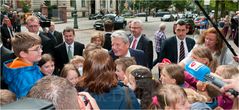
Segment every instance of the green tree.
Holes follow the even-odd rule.
[[[185,8],[189,6],[191,2],[190,2],[187,0],[173,0],[172,3],[174,7],[175,7],[177,12],[182,12],[186,9]]]
[[[22,6],[22,10],[25,14],[26,13],[30,11],[30,7],[28,3],[27,3],[23,0],[21,0],[20,3]]]
[[[172,1],[170,0],[164,1],[166,0],[153,0],[155,1],[150,1],[149,4],[150,9],[151,8],[155,8],[157,12],[158,8],[159,9],[166,11],[167,11],[172,4]]]

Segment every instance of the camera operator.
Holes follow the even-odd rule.
[[[39,19],[35,16],[29,16],[26,20],[26,27],[28,30],[28,31],[36,34],[40,36],[42,42],[43,50],[42,48],[43,52],[44,53],[48,53],[52,54],[54,46],[51,40],[52,39],[50,39],[42,32],[40,32],[39,27],[40,29],[40,24]]]

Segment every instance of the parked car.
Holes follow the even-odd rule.
[[[127,23],[127,22],[124,17],[120,16],[116,16],[116,14],[107,14],[102,18],[104,19],[99,20],[94,23],[94,25],[93,25],[96,30],[104,30],[104,22],[107,20],[112,20],[112,21],[114,24],[114,30],[123,29],[126,27]]]
[[[130,12],[127,12],[121,15],[124,17],[130,17],[134,15]]]
[[[156,17],[162,17],[166,14],[170,14],[170,12],[164,11],[158,11],[155,16]]]
[[[90,20],[102,19],[103,15],[99,13],[95,14],[91,14],[89,17],[89,21]]]
[[[193,34],[195,30],[195,25],[193,20],[191,19],[178,19],[177,22],[180,20],[184,20],[186,23],[187,29],[188,29],[190,30],[186,33],[189,35]],[[173,29],[174,34],[175,34],[176,22],[175,24],[174,22]]]
[[[144,12],[140,13],[136,13],[135,16],[140,17],[145,17],[146,15],[146,13]]]
[[[161,19],[161,21],[174,21],[174,17],[170,14],[165,14]]]

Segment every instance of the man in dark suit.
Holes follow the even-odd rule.
[[[40,36],[42,42],[41,43],[43,47],[43,53],[48,53],[52,54],[54,47],[53,42],[46,36],[44,32],[40,32],[39,30],[40,26],[39,19],[35,16],[29,16],[26,20],[26,27],[28,30],[28,31],[36,34]]]
[[[3,43],[3,46],[9,49],[10,51],[12,47],[11,44],[11,38],[13,37],[13,33],[11,28],[10,27],[11,22],[9,18],[6,16],[4,16],[3,21],[3,23],[1,29],[1,36],[2,34],[1,39]]]
[[[1,80],[1,89],[8,89],[8,87],[6,83],[5,83],[3,78],[2,75],[2,67],[4,62],[11,59],[13,59],[17,56],[15,56],[13,51],[9,50],[9,49],[4,47],[1,43],[1,42],[0,40],[0,44],[1,52],[0,50],[1,59],[1,63],[0,70],[1,74],[0,72],[1,78],[0,76]]]
[[[111,35],[114,28],[114,24],[113,24],[112,20],[106,20],[104,23],[104,29],[105,33],[104,37],[105,39],[104,43],[103,48],[107,49],[109,52],[111,49]]]
[[[118,30],[118,31],[113,32],[111,36],[112,38],[112,49],[109,53],[113,59],[114,60],[120,57],[134,57],[137,64],[140,65],[148,67],[147,66],[147,58],[145,56],[144,52],[141,50],[130,49],[129,47],[130,43],[129,45],[129,40],[126,32],[122,30]]]
[[[171,37],[163,41],[161,51],[160,57],[158,61],[161,62],[162,62],[162,59],[165,58],[169,59],[172,63],[177,63],[181,61],[191,50],[194,46],[195,45],[195,41],[193,39],[185,37],[188,30],[186,27],[186,22],[182,20],[181,20],[177,22],[175,32],[176,32],[176,36]]]
[[[52,40],[54,41],[55,45],[56,46],[62,43],[63,43],[63,37],[62,33],[55,30],[55,23],[53,22],[51,22],[51,26],[49,28],[49,33],[48,31],[49,36],[48,37]]]
[[[142,25],[142,21],[138,20],[134,20],[132,21],[131,22],[131,26],[130,30],[131,32],[131,36],[129,36],[130,44],[130,48],[135,49],[141,50],[144,51],[144,52],[147,57],[147,64],[150,69],[152,69],[153,57],[153,42],[149,39],[147,38],[145,34],[142,34],[143,29]]]
[[[70,60],[71,59],[72,59],[74,55],[78,55],[82,56],[83,52],[84,47],[85,48],[84,44],[82,44],[78,42],[74,41],[75,36],[75,32],[73,28],[68,28],[67,26],[67,28],[63,30],[63,34],[64,36],[65,42],[62,43],[55,47],[54,52],[55,62],[56,66],[59,71],[63,68],[64,64],[68,63]]]

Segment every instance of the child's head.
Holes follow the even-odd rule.
[[[0,105],[3,105],[8,104],[12,102],[16,101],[16,95],[12,92],[8,90],[4,89],[1,89],[0,92],[1,97],[0,98]]]
[[[150,106],[149,105],[149,109],[167,109],[184,110],[188,110],[190,109],[190,105],[187,99],[187,96],[184,90],[180,87],[176,85],[166,84],[164,85],[163,85],[155,92],[155,96],[152,97],[152,102]]]
[[[214,58],[213,57],[211,50],[208,48],[203,46],[199,46],[197,47],[192,50],[192,56],[191,54],[192,59],[193,59],[208,66],[211,70],[213,73],[218,65],[217,60]]]
[[[35,62],[40,60],[41,58],[42,48],[41,44],[41,40],[39,36],[33,33],[27,32],[21,32],[14,35],[16,36],[12,38],[12,42],[11,42],[14,53],[17,57],[24,58],[25,60],[29,60],[31,62]]]
[[[91,43],[94,43],[98,46],[103,46],[104,42],[104,37],[102,33],[100,32],[95,32],[94,34],[93,32],[91,39]]]
[[[200,94],[194,90],[190,88],[183,88],[187,95],[187,98],[190,104],[197,102],[206,102],[207,100],[207,98],[203,95]]]
[[[233,75],[239,74],[239,71],[236,66],[232,65],[221,65],[217,67],[215,73],[225,79],[231,79]]]
[[[70,63],[74,65],[78,70],[81,76],[82,76],[83,72],[83,64],[85,60],[85,58],[81,56],[77,55],[75,55],[70,61]]]
[[[132,71],[133,71],[137,69],[144,68],[148,69],[146,67],[139,65],[132,65],[128,67],[125,72],[125,77],[123,82],[125,82],[123,83],[127,85],[133,90],[135,90],[136,86],[136,81],[133,75],[132,76]]]
[[[39,68],[40,66],[41,71],[45,76],[52,75],[54,71],[55,67],[54,61],[52,56],[49,54],[44,54],[43,53],[42,58],[38,63]]]
[[[123,58],[119,58],[115,60],[116,68],[116,74],[118,78],[118,80],[119,80],[123,81],[125,77],[125,73],[126,69],[127,68],[132,65],[136,65],[136,62],[134,58],[132,57],[121,57]]]
[[[184,83],[185,76],[184,75],[184,69],[180,66],[176,64],[169,64],[164,67],[163,68],[161,71],[161,75],[160,80],[161,80],[163,84],[172,84],[183,85]]]
[[[67,79],[75,86],[78,82],[79,73],[77,69],[76,69],[74,65],[69,63],[70,64],[65,64],[61,72],[60,76]]]
[[[89,52],[94,50],[97,49],[101,49],[101,46],[99,46],[94,43],[90,43],[88,44],[87,44],[83,52],[83,57],[86,58],[89,54]]]

